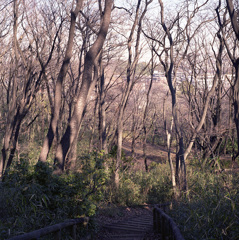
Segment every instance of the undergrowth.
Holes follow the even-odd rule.
[[[217,174],[206,171],[203,172],[198,169],[193,171],[189,171],[188,178],[189,191],[186,196],[176,203],[170,213],[173,217],[180,228],[185,239],[229,239],[234,240],[239,239],[239,177],[238,173],[228,174]]]
[[[102,200],[103,196],[103,192],[107,179],[101,159],[96,152],[82,157],[81,156],[82,166],[80,172],[58,176],[53,174],[53,169],[46,163],[39,162],[34,166],[30,165],[26,160],[15,164],[4,179],[0,186],[1,195],[0,196],[0,238],[5,239],[10,236],[35,230],[47,226],[62,222],[68,219],[76,218],[86,216],[93,216],[96,211],[98,202]]]
[[[77,172],[65,174],[58,176],[53,174],[53,168],[47,163],[38,162],[35,166],[31,161],[22,160],[14,165],[0,185],[0,239],[5,239],[10,236],[30,231],[61,222],[67,219],[85,216],[94,216],[102,206],[115,206],[115,209],[122,206],[130,206],[168,202],[173,200],[170,171],[168,164],[151,163],[148,172],[134,168],[132,159],[127,157],[123,154],[122,165],[120,172],[120,184],[117,190],[114,185],[113,172],[115,161],[114,151],[108,155],[101,153],[94,152],[90,153],[82,153],[77,160]],[[173,208],[170,213],[179,227],[185,239],[239,239],[239,173],[221,173],[217,174],[203,170],[197,164],[187,166],[188,192],[180,198],[177,202],[173,201]],[[109,215],[116,213],[114,209]]]

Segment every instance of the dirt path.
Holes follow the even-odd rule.
[[[149,165],[153,162],[162,163],[166,163],[167,159],[167,151],[166,147],[150,145],[151,144],[147,144],[146,150],[147,160]],[[135,148],[135,152],[136,168],[143,169],[144,169],[143,150],[143,146],[141,143],[137,143]],[[132,155],[131,152],[131,143],[125,141],[123,144],[123,149],[126,156],[128,157]],[[172,152],[172,156],[174,159],[175,155],[175,152]]]

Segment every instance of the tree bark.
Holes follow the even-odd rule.
[[[235,78],[233,86],[233,92],[234,100],[233,98],[234,114],[234,121],[236,126],[237,134],[237,143],[239,140],[239,58],[232,57],[229,51],[228,49],[228,52],[231,59],[235,69]],[[230,17],[232,26],[236,36],[236,37],[239,42],[239,30],[238,13],[236,9],[234,8],[233,1],[231,0],[226,0],[227,4],[227,8],[229,12]],[[238,146],[236,157],[238,157],[239,153],[239,143]]]
[[[99,118],[99,133],[100,149],[102,152],[103,150],[106,155],[108,153],[108,149],[106,145],[106,115],[105,96],[105,80],[104,69],[102,69],[102,70],[99,83],[99,112],[98,110]]]
[[[92,81],[92,74],[95,61],[103,46],[108,30],[110,22],[111,16],[111,9],[113,4],[113,0],[105,0],[105,6],[103,18],[99,32],[96,40],[89,50],[86,54],[83,74],[81,86],[79,92],[76,103],[74,107],[73,113],[72,117],[62,138],[57,148],[55,159],[56,165],[56,169],[55,173],[62,173],[64,170],[65,160],[75,138],[77,138],[83,113],[84,107],[85,109],[86,101],[88,96]]]
[[[152,56],[151,61],[151,77],[150,82],[146,96],[146,103],[144,111],[143,122],[143,141],[143,156],[146,173],[148,170],[147,157],[146,153],[147,143],[147,132],[146,121],[149,105],[150,99],[150,95],[152,87],[153,81],[153,76],[155,67],[154,60],[154,54],[152,49],[151,52]]]
[[[62,98],[62,86],[66,76],[70,62],[71,56],[72,58],[73,41],[75,33],[75,29],[76,19],[78,14],[82,7],[83,1],[84,0],[76,0],[76,5],[75,10],[71,12],[71,19],[69,32],[68,41],[67,45],[64,59],[57,79],[55,87],[54,108],[52,115],[48,132],[44,140],[43,144],[39,158],[39,161],[46,162],[47,158],[55,136],[57,131],[58,122],[60,113]]]
[[[17,39],[18,17],[18,4],[19,6],[18,0],[14,0],[13,5],[14,22],[13,25],[13,47],[15,59],[14,60],[14,67],[12,81],[12,88],[11,85],[11,81],[9,81],[9,84],[7,101],[9,104],[9,108],[7,116],[7,124],[3,140],[2,155],[1,161],[0,164],[0,176],[1,178],[4,174],[4,170],[6,166],[7,157],[10,145],[11,137],[13,133],[15,125],[13,124],[15,115],[16,114],[17,100],[17,80],[18,66],[19,56],[17,48]]]

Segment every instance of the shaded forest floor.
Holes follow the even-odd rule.
[[[96,234],[92,239],[105,239],[110,238],[112,233],[106,229],[103,228],[105,225],[114,224],[130,220],[131,219],[136,218],[142,215],[149,214],[153,219],[152,213],[153,205],[147,204],[139,206],[132,206],[128,207],[120,206],[110,203],[106,206],[102,206],[99,211],[94,220],[96,225]],[[166,163],[167,159],[167,149],[161,146],[147,144],[147,156],[148,166],[152,163]],[[132,158],[133,164],[133,169],[137,171],[138,170],[144,170],[145,168],[143,156],[143,146],[141,143],[137,143],[135,147],[135,156],[133,160]],[[124,157],[132,157],[131,148],[131,142],[124,142],[123,145]],[[147,233],[147,239],[156,239],[153,233]],[[173,152],[173,157],[175,156],[175,152]],[[104,236],[104,238],[101,237]]]
[[[158,163],[166,163],[167,161],[167,151],[166,147],[155,145],[147,144],[146,151],[148,165],[149,165],[153,162]],[[135,168],[138,169],[144,169],[143,149],[143,144],[139,143],[137,143],[135,147],[135,159],[134,157],[135,163]],[[125,141],[123,144],[123,149],[126,157],[130,157],[132,156],[131,149],[131,143]],[[172,152],[172,156],[174,159],[175,155],[175,153],[173,150]]]
[[[149,166],[152,162],[158,163],[167,163],[168,154],[166,146],[147,144],[146,150],[147,162]],[[220,155],[219,159],[221,163],[220,167],[225,170],[228,171],[231,169],[236,172],[239,171],[239,160],[238,160],[234,163],[232,163],[232,158],[229,153],[226,155]],[[135,155],[134,159],[135,169],[143,169],[145,168],[143,155],[143,144],[138,142],[135,146]],[[126,157],[132,157],[131,146],[131,142],[124,141],[123,145],[123,149]],[[172,147],[171,154],[173,161],[175,160],[176,151]],[[189,154],[188,161],[188,162],[193,159],[191,158]],[[196,151],[193,148],[192,152]]]
[[[151,205],[127,207],[118,206],[113,204],[110,204],[101,208],[95,218],[97,229],[98,227],[96,238],[94,239],[102,239],[102,235],[105,235],[105,237],[110,236],[111,233],[102,227],[109,224],[116,224],[120,222],[128,220],[143,214],[149,210],[147,209],[152,209]],[[167,151],[166,147],[154,145],[147,144],[147,159],[149,167],[153,163],[160,163],[167,164]],[[141,143],[137,143],[135,147],[135,156],[132,160],[134,164],[133,165],[133,169],[137,171],[138,170],[144,170],[145,166],[144,164],[143,151],[143,146]],[[220,156],[220,161],[226,164],[222,164],[222,168],[231,168],[231,157],[228,155]],[[123,145],[123,149],[125,157],[132,157],[131,148],[131,143],[125,141]],[[175,159],[175,151],[172,151],[172,158]],[[236,165],[236,169],[233,169],[237,172],[238,169]],[[150,238],[147,239],[155,239],[154,237]]]

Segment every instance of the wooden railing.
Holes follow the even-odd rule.
[[[183,236],[182,235],[175,222],[165,213],[157,206],[154,206],[153,214],[154,230],[157,233],[161,234],[162,239],[179,240],[184,240]]]
[[[76,240],[76,226],[79,224],[87,223],[89,219],[87,218],[76,218],[78,219],[73,219],[65,221],[65,222],[50,226],[37,230],[24,234],[13,237],[8,240],[25,240],[38,239],[49,234],[54,233],[55,237],[55,240],[61,240],[61,231],[66,228],[70,228],[70,232],[71,238],[72,239]]]

